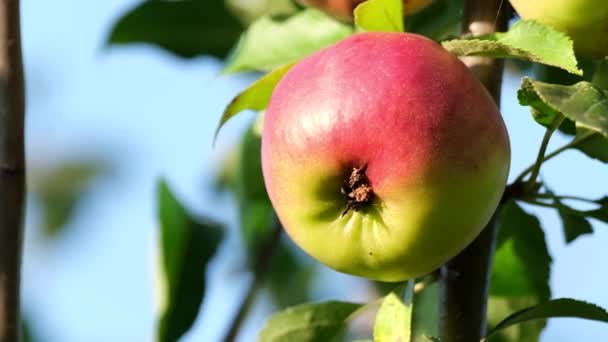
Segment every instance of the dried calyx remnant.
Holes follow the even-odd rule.
[[[344,215],[351,210],[357,211],[367,204],[371,203],[374,196],[374,192],[366,175],[367,164],[361,167],[353,167],[345,180],[343,185],[340,190],[346,199],[346,208],[342,215]]]

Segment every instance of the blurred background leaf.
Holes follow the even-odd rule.
[[[27,316],[23,315],[22,314],[21,325],[22,323],[21,342],[36,342],[41,341],[37,336],[33,329],[33,327],[30,320]]]
[[[181,1],[161,0],[146,0],[141,3],[123,15],[114,25],[108,39],[108,43],[118,45],[137,43],[146,43],[156,45],[180,57],[190,58],[202,55],[209,55],[221,58],[225,57],[237,40],[243,29],[243,25],[229,10],[223,0],[185,0]]]
[[[225,161],[216,179],[216,186],[232,194],[238,205],[239,215],[240,237],[246,247],[248,268],[254,269],[257,256],[261,254],[261,249],[266,247],[266,242],[272,238],[276,218],[265,188],[261,163],[261,135],[263,120],[263,114],[259,114],[249,125],[238,146]],[[270,274],[265,283],[275,304],[279,309],[304,302],[310,299],[310,291],[315,274],[315,270],[309,257],[305,256],[287,239],[283,237],[274,248]]]
[[[194,218],[177,199],[165,181],[161,181],[158,186],[158,192],[160,227],[160,265],[159,294],[160,312],[158,325],[157,340],[164,342],[172,342],[178,340],[184,333],[190,329],[196,318],[204,297],[206,286],[206,267],[214,255],[223,237],[223,231],[220,225],[207,220],[199,220]]]
[[[33,196],[40,208],[43,222],[42,231],[45,237],[52,238],[61,235],[79,207],[79,202],[88,195],[92,183],[102,175],[107,175],[111,166],[107,162],[100,160],[87,160],[83,161],[74,160],[50,167],[35,167],[30,177],[29,186]]]

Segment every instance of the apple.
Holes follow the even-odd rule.
[[[262,137],[262,163],[265,185],[273,206],[288,235],[307,253],[335,270],[382,281],[401,281],[429,273],[457,254],[478,235],[496,209],[506,184],[510,161],[510,146],[505,126],[495,102],[462,62],[433,41],[422,36],[405,33],[369,32],[356,34],[301,61],[285,74],[274,90],[265,115]]]
[[[513,7],[523,19],[535,20],[552,27],[557,30],[567,33],[572,39],[574,43],[575,50],[581,54],[596,57],[605,57],[608,53],[608,2],[605,0],[510,0]]]
[[[357,5],[367,0],[297,0],[303,5],[317,8],[337,18],[345,20],[352,20],[353,16],[353,12]],[[412,14],[429,4],[432,0],[403,0],[403,10],[404,14]]]

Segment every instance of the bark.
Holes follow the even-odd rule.
[[[11,342],[19,340],[20,330],[20,276],[23,230],[23,222],[25,191],[24,125],[24,86],[20,36],[19,0],[0,0],[0,342]]]
[[[487,304],[491,265],[496,243],[497,227],[495,214],[479,236],[462,252],[442,267],[440,286],[440,336],[442,342],[468,342],[479,341],[485,334],[486,330]],[[508,2],[499,0],[466,0],[465,5],[463,28],[465,34],[480,35],[506,30],[509,13]],[[462,60],[483,84],[498,104],[500,104],[500,92],[502,83],[503,65],[501,60],[479,57],[467,57]]]

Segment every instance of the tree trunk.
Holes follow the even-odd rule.
[[[463,251],[444,266],[441,271],[440,292],[440,336],[442,342],[470,342],[479,341],[485,335],[486,329],[487,306],[490,272],[496,241],[497,227],[495,214],[479,236]],[[465,34],[480,35],[506,30],[510,11],[508,2],[501,0],[466,0],[463,23],[463,30]],[[502,80],[503,64],[501,60],[479,57],[464,57],[463,61],[483,84],[499,105]]]
[[[20,37],[19,0],[0,0],[0,342],[13,342],[19,340],[20,330],[20,275],[23,232],[23,217],[25,193],[24,123],[24,84]]]

